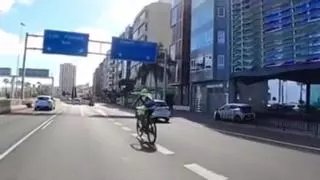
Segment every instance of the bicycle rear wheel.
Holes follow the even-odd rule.
[[[136,123],[136,127],[137,135],[140,137],[142,137],[143,133],[143,124],[141,119],[139,118],[143,118],[141,116],[139,117],[138,115]]]
[[[150,118],[147,125],[147,137],[150,144],[155,144],[157,137],[157,129],[156,122],[154,118]]]

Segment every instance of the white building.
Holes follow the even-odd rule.
[[[71,94],[73,86],[74,88],[76,84],[76,66],[70,63],[65,63],[60,65],[60,71],[59,86],[61,93],[63,92],[67,92]]]
[[[171,4],[165,1],[158,1],[145,6],[137,15],[132,26],[133,28],[133,39],[136,40],[148,41],[155,42],[163,44],[164,48],[169,49],[171,41],[172,35],[172,31],[170,27],[170,16]],[[131,79],[134,79],[136,77],[140,64],[136,62],[131,62]],[[148,77],[146,85],[150,87],[154,85],[154,80],[152,76]]]

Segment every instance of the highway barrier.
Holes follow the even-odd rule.
[[[0,102],[0,114],[10,113],[12,111],[13,107],[20,106],[22,105],[22,101],[18,99],[1,99]]]

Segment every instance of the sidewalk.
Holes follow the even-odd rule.
[[[320,148],[320,134],[317,138],[312,134],[308,133],[293,131],[286,129],[284,132],[282,129],[259,126],[252,124],[246,124],[236,123],[224,121],[214,121],[213,117],[207,114],[203,113],[199,113],[184,111],[173,111],[173,117],[180,117],[193,122],[201,124],[207,127],[220,132],[223,133],[239,137],[238,134],[242,137],[246,137],[248,139],[253,139],[249,137],[259,137],[257,138],[252,138],[256,140],[260,138],[260,141],[265,141],[262,139],[266,139],[274,141],[276,145],[276,142],[284,142],[288,144],[292,144],[300,146],[308,146],[318,148]],[[122,106],[114,104],[100,104],[106,107],[111,108],[121,109],[123,111],[130,113],[134,113],[133,109],[126,108]],[[233,133],[227,133],[231,131]],[[282,145],[285,143],[281,143]]]

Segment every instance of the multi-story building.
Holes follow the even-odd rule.
[[[102,88],[103,82],[103,63],[100,63],[98,67],[95,70],[93,76],[93,80],[92,91],[94,96],[98,97],[102,97],[103,95],[103,86]]]
[[[70,63],[65,63],[60,65],[60,72],[59,83],[59,87],[61,92],[69,93],[71,94],[73,86],[74,88],[76,84],[76,66]]]
[[[230,25],[230,2],[225,0],[192,0],[191,7],[191,26],[190,59],[190,81],[192,85],[191,88],[191,109],[198,112],[207,111],[211,112],[212,111],[226,102],[228,98],[228,83],[230,71]]]
[[[154,2],[147,5],[138,13],[132,25],[133,37],[131,37],[135,40],[148,41],[160,43],[165,47],[163,48],[169,49],[170,43],[171,45],[172,32],[170,28],[170,11],[171,7],[170,3],[164,2],[158,1],[160,2]],[[137,73],[141,63],[135,62],[131,62],[131,71],[130,78],[133,79],[137,76]],[[147,81],[147,86],[154,86],[154,79],[150,76]]]
[[[173,77],[169,82],[172,87],[175,87],[175,104],[182,105],[189,105],[189,93],[190,59],[190,39],[191,17],[191,0],[172,0],[171,17],[170,24],[172,31],[172,41],[169,50],[171,60],[177,63],[175,65],[171,70]]]
[[[232,0],[232,31],[233,35],[232,48],[232,71],[235,77],[242,74],[253,75],[257,76],[268,67],[268,75],[275,73],[278,68],[284,66],[283,68],[290,66],[301,67],[304,62],[309,61],[318,60],[320,53],[319,43],[320,39],[319,33],[320,21],[320,1],[303,0],[297,1],[292,0],[276,1],[250,0],[252,1]],[[238,87],[238,95],[245,101],[249,100],[258,103],[264,101],[267,97],[264,96],[267,82],[257,83],[254,92],[246,90],[249,88],[252,89],[252,87]],[[260,88],[257,87],[259,84]]]

